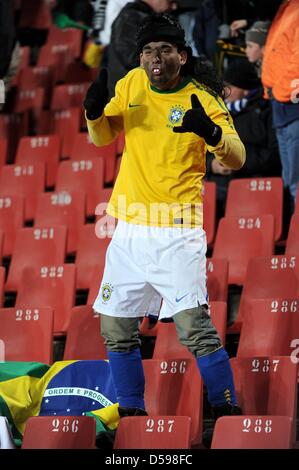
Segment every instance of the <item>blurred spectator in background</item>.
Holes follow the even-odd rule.
[[[15,77],[20,60],[20,46],[16,39],[16,32],[14,14],[14,4],[13,0],[0,0],[0,79],[3,80],[5,87],[5,94],[9,91],[13,78]],[[0,103],[0,110],[3,109],[4,103]]]
[[[89,34],[89,40],[86,45],[83,58],[83,62],[89,67],[94,68],[98,68],[106,63],[107,59],[107,45],[110,40],[111,23],[120,10],[128,1],[122,0],[90,0],[93,11],[91,26],[91,30]],[[113,14],[111,15],[111,10]]]
[[[89,0],[91,5],[93,9],[92,24],[92,37],[93,41],[97,44],[101,44],[102,42],[101,35],[103,30],[105,26],[107,15],[108,4],[113,2],[106,0]],[[117,1],[115,0],[115,4]]]
[[[124,6],[130,1],[128,0],[109,0],[105,3],[107,3],[105,18],[104,26],[101,32],[100,33],[100,38],[99,36],[100,43],[106,46],[109,45],[111,36],[111,30],[112,24],[115,19]]]
[[[185,36],[187,45],[191,48],[194,56],[198,56],[197,50],[195,46],[193,34],[195,23],[195,16],[194,12],[198,9],[199,1],[197,0],[177,0],[177,9],[176,13],[178,14],[178,19],[180,24],[183,28],[185,32]]]
[[[0,0],[0,78],[2,79],[6,74],[8,70],[16,39],[15,35],[14,12],[13,1],[9,0]]]
[[[262,69],[262,80],[264,87],[266,96],[271,99],[273,114],[273,122],[278,140],[280,156],[282,165],[282,175],[285,188],[290,192],[290,212],[294,210],[295,201],[299,179],[299,0],[290,0],[282,4],[274,19],[268,34],[264,54]]]
[[[216,42],[219,36],[219,32],[218,29],[220,25],[220,20],[219,11],[214,0],[205,0],[200,3],[194,17],[195,22],[193,30],[193,38],[195,47],[198,54],[202,54],[206,56],[210,61],[213,61],[217,46],[216,47]]]
[[[85,56],[85,64],[94,67],[107,67],[108,55],[108,49],[110,44],[112,23],[122,9],[130,0],[97,0],[92,2],[94,10],[94,15],[92,20],[93,30],[92,36],[94,43],[89,46],[89,50],[95,54],[96,60],[91,63]]]
[[[228,67],[224,73],[223,79],[226,85],[228,85],[227,90],[228,95],[226,99],[227,106],[233,118],[234,125],[245,147],[247,156],[246,161],[241,170],[233,171],[223,167],[211,154],[207,155],[207,180],[216,182],[217,190],[218,216],[223,216],[225,205],[228,185],[230,180],[234,178],[266,176],[281,176],[281,171],[277,141],[272,125],[272,118],[271,107],[268,101],[263,98],[263,89],[255,68],[247,59],[235,59]]]
[[[271,2],[263,2],[256,0],[202,0],[197,2],[197,10],[194,16],[193,41],[198,54],[204,54],[210,61],[215,62],[215,55],[218,51],[217,40],[221,39],[239,46],[245,46],[245,30],[258,20],[262,21],[274,19],[273,18],[282,0],[274,0]]]
[[[249,61],[250,62],[256,64],[258,75],[260,78],[262,62],[266,40],[268,32],[271,22],[269,21],[264,22],[258,21],[253,24],[251,28],[247,30],[245,34],[246,46],[246,55]]]
[[[108,50],[108,88],[110,97],[114,96],[115,84],[121,78],[130,70],[138,66],[140,61],[136,46],[136,31],[146,18],[155,12],[160,13],[165,12],[169,12],[177,8],[177,2],[170,0],[137,0],[134,2],[130,2],[126,4],[114,21],[112,25],[110,44]]]
[[[66,14],[71,20],[75,21],[80,22],[87,25],[91,25],[93,11],[92,6],[90,2],[86,0],[57,0],[52,12],[54,17],[62,13]]]
[[[241,12],[237,9],[235,10],[234,19],[230,24],[230,35],[233,37],[237,37],[240,33],[240,32],[244,31],[252,26],[254,22],[259,21],[272,21],[278,10],[283,0],[259,1],[261,0],[252,0],[249,2],[248,0],[248,7],[250,3],[251,8],[246,8]]]

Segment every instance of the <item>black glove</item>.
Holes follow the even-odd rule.
[[[87,91],[85,99],[83,103],[84,107],[86,111],[86,115],[88,119],[92,120],[96,119],[102,115],[105,106],[108,101],[107,74],[107,70],[102,68],[98,77],[90,86]]]
[[[212,146],[216,146],[219,142],[221,138],[222,134],[222,130],[220,126],[216,125],[208,116],[205,111],[198,98],[195,94],[191,94],[191,101],[192,109],[189,109],[185,114],[183,118],[182,125],[174,127],[173,131],[177,133],[193,132],[204,139],[207,144]]]

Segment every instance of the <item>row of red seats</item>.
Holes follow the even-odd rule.
[[[255,257],[250,259],[248,263],[242,291],[240,295],[240,302],[237,311],[237,315],[232,325],[229,325],[227,333],[240,333],[243,323],[254,309],[252,306],[253,301],[269,299],[276,305],[277,304],[278,311],[287,312],[291,305],[296,304],[299,297],[299,259],[298,255],[275,255],[266,257]],[[228,285],[228,262],[224,259],[210,258],[207,263],[207,271],[208,275],[207,286],[208,292],[211,300],[221,301],[227,301]],[[154,336],[156,331],[151,329],[147,319],[143,326],[143,334]],[[261,335],[272,334],[272,330],[261,329]],[[287,331],[291,331],[292,325],[286,323]],[[246,328],[247,335],[251,328],[251,323]],[[281,342],[275,342],[277,346]]]
[[[62,333],[66,334],[66,341],[64,353],[64,359],[106,359],[106,352],[100,332],[100,317],[93,314],[91,305],[73,307],[72,284],[69,288],[60,277],[65,276],[66,281],[73,281],[72,275],[72,265],[69,272],[64,272],[61,267],[55,279],[53,270],[49,272],[45,266],[42,271],[43,281],[35,280],[36,288],[29,282],[25,282],[23,288],[17,298],[16,307],[0,309],[1,327],[0,339],[6,344],[5,360],[22,360],[52,363],[53,357],[53,336]],[[276,296],[260,299],[252,298],[248,299],[248,307],[243,317],[243,324],[237,350],[237,357],[245,357],[253,355],[281,355],[289,357],[298,362],[299,304],[299,294],[295,297],[280,297]],[[156,337],[153,354],[153,358],[158,358],[163,356],[191,358],[191,354],[178,341],[174,324],[170,323],[159,322],[151,328],[146,317],[140,325],[140,333]],[[227,302],[211,301],[210,304],[212,322],[224,344],[227,331]],[[64,293],[65,299],[60,300],[56,298]],[[26,293],[26,288],[31,288],[32,292]],[[47,282],[47,275],[53,277]]]
[[[266,415],[251,415],[247,415],[219,418],[214,431],[211,448],[216,449],[291,449],[295,447],[292,438],[293,419],[288,416]],[[153,415],[151,414],[145,417],[126,417],[121,419],[117,429],[113,449],[119,449],[191,449],[191,420],[190,416]],[[83,416],[38,416],[27,419],[22,445],[22,449],[96,449],[96,422],[94,418]],[[191,455],[182,457],[182,462],[191,463]]]
[[[83,245],[75,264],[70,263],[66,264],[59,260],[63,258],[66,240],[64,227],[58,227],[54,229],[22,229],[19,239],[19,249],[12,261],[5,283],[5,268],[1,267],[0,292],[1,302],[3,306],[4,288],[6,292],[17,291],[16,306],[22,308],[34,308],[51,307],[54,311],[54,335],[65,334],[68,330],[72,308],[75,304],[76,289],[89,289],[87,303],[92,304],[97,296],[101,279],[103,274],[106,247],[108,242],[106,238],[99,242],[100,249],[90,257],[84,256],[89,252],[90,244]],[[225,262],[214,260],[209,262],[210,268],[213,264],[213,269],[208,276],[208,288],[212,299],[227,301],[224,295],[227,290],[227,283],[220,291],[216,266],[225,266]],[[24,246],[26,235],[34,234],[38,243]],[[56,233],[60,238],[60,246],[53,245],[52,238]],[[54,262],[50,264],[48,260],[49,255]]]
[[[78,192],[67,192],[53,193],[42,193],[38,196],[34,227],[21,228],[24,221],[24,202],[21,196],[0,197],[0,230],[1,236],[0,255],[8,256],[12,255],[8,273],[7,290],[18,290],[23,269],[27,266],[35,266],[63,264],[67,253],[76,253],[76,264],[78,268],[77,288],[82,289],[90,288],[91,275],[84,275],[84,272],[92,273],[98,266],[102,269],[106,251],[115,227],[115,219],[104,218],[109,227],[104,226],[102,220],[94,224],[85,224],[85,194]],[[250,263],[256,258],[273,256],[273,260],[279,260],[281,256],[275,257],[273,253],[273,217],[269,215],[252,218],[225,217],[221,221],[217,232],[212,261],[208,263],[208,277],[214,276],[217,283],[209,291],[212,300],[227,300],[227,287],[231,284],[244,285],[246,292],[251,272],[256,268],[250,268]],[[298,254],[298,215],[296,212],[292,218],[286,245],[285,263],[286,269],[276,271],[281,273],[275,284],[279,284],[282,274],[292,276],[293,268],[291,259]],[[112,191],[107,188],[98,193],[99,200],[106,205]],[[274,264],[271,268],[273,273],[277,261],[270,261]],[[266,267],[265,271],[267,280],[269,276]],[[263,281],[260,286],[265,289]],[[101,227],[104,231],[99,233]]]
[[[104,161],[104,183],[110,183],[114,182],[117,156],[121,155],[124,145],[124,139],[122,133],[118,139],[109,145],[101,147],[96,147],[91,141],[87,133],[80,133],[62,126],[61,130],[53,129],[54,134],[47,134],[30,137],[25,136],[20,138],[15,155],[13,155],[13,163],[21,165],[43,163],[46,165],[46,183],[47,187],[52,187],[56,183],[59,161],[67,157],[74,161],[101,159]],[[9,147],[8,143],[9,137],[0,139],[0,168],[4,167],[8,157]],[[59,132],[69,132],[71,140],[66,141]],[[70,149],[66,154],[64,150],[65,141]],[[49,126],[52,120],[48,118],[47,125]],[[64,119],[57,119],[61,124]],[[5,128],[2,133],[5,134]]]
[[[39,113],[38,118],[35,122],[34,127],[34,132],[38,136],[46,136],[57,135],[61,138],[60,158],[70,158],[74,147],[74,142],[81,129],[86,130],[86,123],[81,108],[75,107],[58,111],[50,110],[43,110]],[[4,139],[7,141],[5,149],[7,154],[6,161],[1,157],[1,163],[14,163],[18,144],[21,137],[27,137],[29,132],[29,124],[32,120],[29,111],[22,113],[0,114],[0,139]],[[121,136],[116,142],[116,151],[118,155],[122,153],[124,138]],[[87,141],[86,137],[84,143],[83,139],[83,144],[79,141],[80,148]],[[101,155],[102,151],[98,149],[97,155]],[[45,150],[40,153],[45,153]]]
[[[237,443],[245,448],[252,446],[258,448],[265,446],[272,448],[290,448],[295,445],[296,433],[297,376],[298,366],[286,357],[277,356],[257,357],[236,358],[231,360],[238,400],[243,409],[244,416],[222,418],[216,426],[212,448],[225,447],[234,448]],[[195,360],[191,359],[162,357],[163,358],[143,360],[145,376],[145,402],[149,417],[125,418],[121,420],[117,432],[114,448],[188,448],[192,445],[200,445],[202,437],[203,413],[203,385],[199,375]],[[70,433],[63,434],[62,424],[64,419],[69,419],[68,424],[77,419],[76,430],[79,424],[78,417],[56,417],[54,423],[54,417],[35,417],[28,420],[24,435],[23,448],[51,448],[80,447],[78,439]],[[93,428],[88,430],[83,419],[82,424],[88,434],[93,435],[93,441],[83,438],[81,445],[93,447],[95,435],[92,422],[87,425]],[[61,429],[52,438],[54,426]],[[135,424],[134,433],[131,427]],[[178,426],[183,423],[183,428]]]
[[[76,252],[76,263],[79,268],[77,286],[84,289],[90,287],[90,276],[85,278],[82,274],[84,270],[93,271],[105,257],[106,250],[114,230],[114,219],[111,219],[111,225],[104,227],[105,231],[96,234],[103,225],[101,220],[94,224],[84,224],[84,193],[43,193],[39,196],[34,227],[19,228],[23,220],[22,216],[23,200],[17,196],[0,198],[0,226],[2,237],[2,242],[0,246],[0,254],[7,256],[12,255],[8,276],[9,280],[7,286],[8,290],[17,290],[22,271],[27,266],[35,266],[60,264],[64,262],[66,254]],[[223,259],[223,263],[208,263],[208,278],[214,275],[219,284],[210,289],[210,298],[220,300],[227,300],[227,285],[236,283],[244,286],[245,293],[252,272],[257,276],[261,277],[266,274],[265,281],[276,272],[280,274],[275,284],[279,282],[282,276],[292,276],[292,272],[296,269],[291,260],[298,255],[298,214],[294,214],[292,220],[286,247],[286,255],[273,256],[273,235],[264,249],[263,242],[265,235],[251,229],[247,232],[239,228],[239,218],[229,217],[222,220],[228,225],[228,241],[225,245],[226,237],[221,238],[223,223],[217,233],[215,246],[211,261]],[[262,272],[261,276],[255,271],[255,265],[261,257],[275,260],[268,264]],[[102,190],[99,200],[106,204],[110,191]],[[285,269],[276,268],[275,263],[284,263],[280,259],[285,260]],[[273,223],[270,216],[260,216],[261,221],[268,220]],[[263,282],[260,289],[265,289]],[[238,231],[234,231],[235,226]]]
[[[106,159],[99,157],[86,160],[73,160],[61,162],[58,166],[55,186],[56,192],[45,192],[45,163],[6,165],[0,170],[0,229],[4,231],[6,237],[4,255],[12,255],[14,232],[23,225],[25,220],[34,220],[35,225],[53,226],[59,224],[66,225],[69,231],[77,231],[83,224],[86,216],[94,216],[97,205],[102,202],[107,202],[112,190],[104,187],[104,171]],[[214,183],[204,182],[204,225],[207,235],[207,242],[210,247],[215,238],[213,256],[217,258],[226,258],[229,262],[229,284],[243,284],[248,260],[255,256],[265,256],[274,254],[274,242],[280,238],[282,222],[282,194],[279,205],[271,192],[261,191],[255,192],[248,189],[252,183],[265,183],[265,179],[249,179],[247,180],[233,180],[229,186],[225,217],[221,220],[215,236],[216,227],[215,208],[216,204]],[[298,254],[298,216],[299,205],[297,204],[291,223],[286,245],[286,254]],[[68,246],[68,252],[75,251],[78,240]],[[55,167],[49,165],[48,178],[52,178]],[[235,204],[241,198],[247,198],[247,203],[243,205]],[[275,183],[282,184],[281,178],[273,178]],[[234,198],[236,188],[238,188],[238,199]],[[26,157],[18,159],[26,161]]]
[[[234,214],[240,210],[235,204],[237,194],[246,200],[242,206],[242,215],[246,214],[271,213],[275,216],[275,239],[277,240],[281,231],[282,197],[282,183],[279,178],[269,179],[236,180],[231,183],[230,188],[227,207],[227,214]],[[59,153],[59,138],[55,136],[41,136],[21,139],[17,154],[16,160],[22,162],[34,162],[43,160],[47,166],[47,185],[53,184],[57,172]],[[104,178],[106,182],[112,179],[115,160],[115,149],[114,144],[99,151],[95,146],[91,145],[86,134],[78,134],[75,139],[74,149],[71,155],[73,159],[78,159],[82,154],[97,158],[99,154],[104,157],[105,174]],[[4,168],[4,179],[11,193],[15,188],[19,194],[28,187],[30,191],[44,185],[43,171],[40,170],[39,184],[32,185],[29,176],[34,177],[33,172],[27,172],[26,168],[9,166]],[[205,188],[206,192],[204,211],[205,227],[207,233],[208,245],[213,242],[215,231],[215,184],[206,182]],[[64,189],[78,188],[78,180],[77,163],[70,163],[64,162],[60,164],[57,187]],[[85,186],[91,194],[92,187],[99,186],[98,179],[102,179],[98,171],[95,177],[95,185],[90,185],[88,177],[93,173],[92,168],[93,163],[89,160],[81,160],[78,170],[85,169]],[[89,195],[88,214],[93,215],[95,194]],[[12,176],[18,176],[17,186],[9,177],[12,172],[22,173]],[[245,226],[244,234],[246,232],[247,226],[251,219],[243,219]],[[31,218],[33,210],[27,208],[27,217]],[[28,176],[24,180],[24,190],[20,176]],[[70,176],[66,173],[71,173],[74,182],[70,184]],[[80,183],[83,183],[82,173],[80,175]],[[2,149],[4,155],[5,149],[4,142]],[[95,166],[101,166],[98,161]],[[86,170],[91,170],[88,176]],[[242,226],[242,220],[240,219],[240,227]],[[5,194],[5,182],[3,191]]]
[[[65,215],[69,212],[79,213],[84,223],[85,216],[94,216],[97,205],[102,202],[106,202],[111,189],[104,190],[104,161],[101,157],[97,159],[66,161],[59,165],[55,188],[55,192],[45,192],[45,166],[42,162],[29,165],[6,165],[0,171],[0,196],[3,202],[2,217],[7,217],[8,212],[15,213],[20,217],[19,209],[24,203],[24,221],[30,221],[34,219],[35,223],[50,225],[48,224],[62,223],[58,213],[62,211]],[[44,208],[48,209],[48,219],[42,212]],[[67,216],[65,222],[67,226]]]
[[[51,97],[50,110],[63,110],[69,108],[76,107],[81,108],[87,90],[91,82],[78,83],[62,85],[58,85],[53,88],[51,93],[52,99]],[[33,88],[23,88],[19,87],[15,99],[12,111],[16,113],[22,113],[29,110],[34,110],[36,115],[39,116],[41,110],[46,108],[49,104],[49,93],[45,87],[38,86]]]

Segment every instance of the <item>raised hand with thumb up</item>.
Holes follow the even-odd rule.
[[[107,78],[108,78],[106,69],[101,69],[98,77],[90,86],[87,91],[85,99],[83,103],[84,107],[86,111],[86,115],[88,119],[92,120],[96,119],[102,115],[104,108],[108,101],[108,97]]]
[[[173,130],[175,133],[179,133],[192,132],[203,138],[208,145],[212,146],[216,146],[219,142],[221,138],[222,134],[222,130],[220,126],[216,125],[209,117],[206,113],[198,98],[196,94],[191,94],[191,102],[192,108],[188,110],[185,114],[183,118],[182,125],[174,127]]]

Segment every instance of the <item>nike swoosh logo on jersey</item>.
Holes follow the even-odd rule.
[[[176,297],[176,300],[175,298],[176,302],[179,302],[188,295],[188,293],[183,296],[179,298]]]
[[[136,107],[142,106],[139,104],[133,104],[129,103],[129,108]]]

